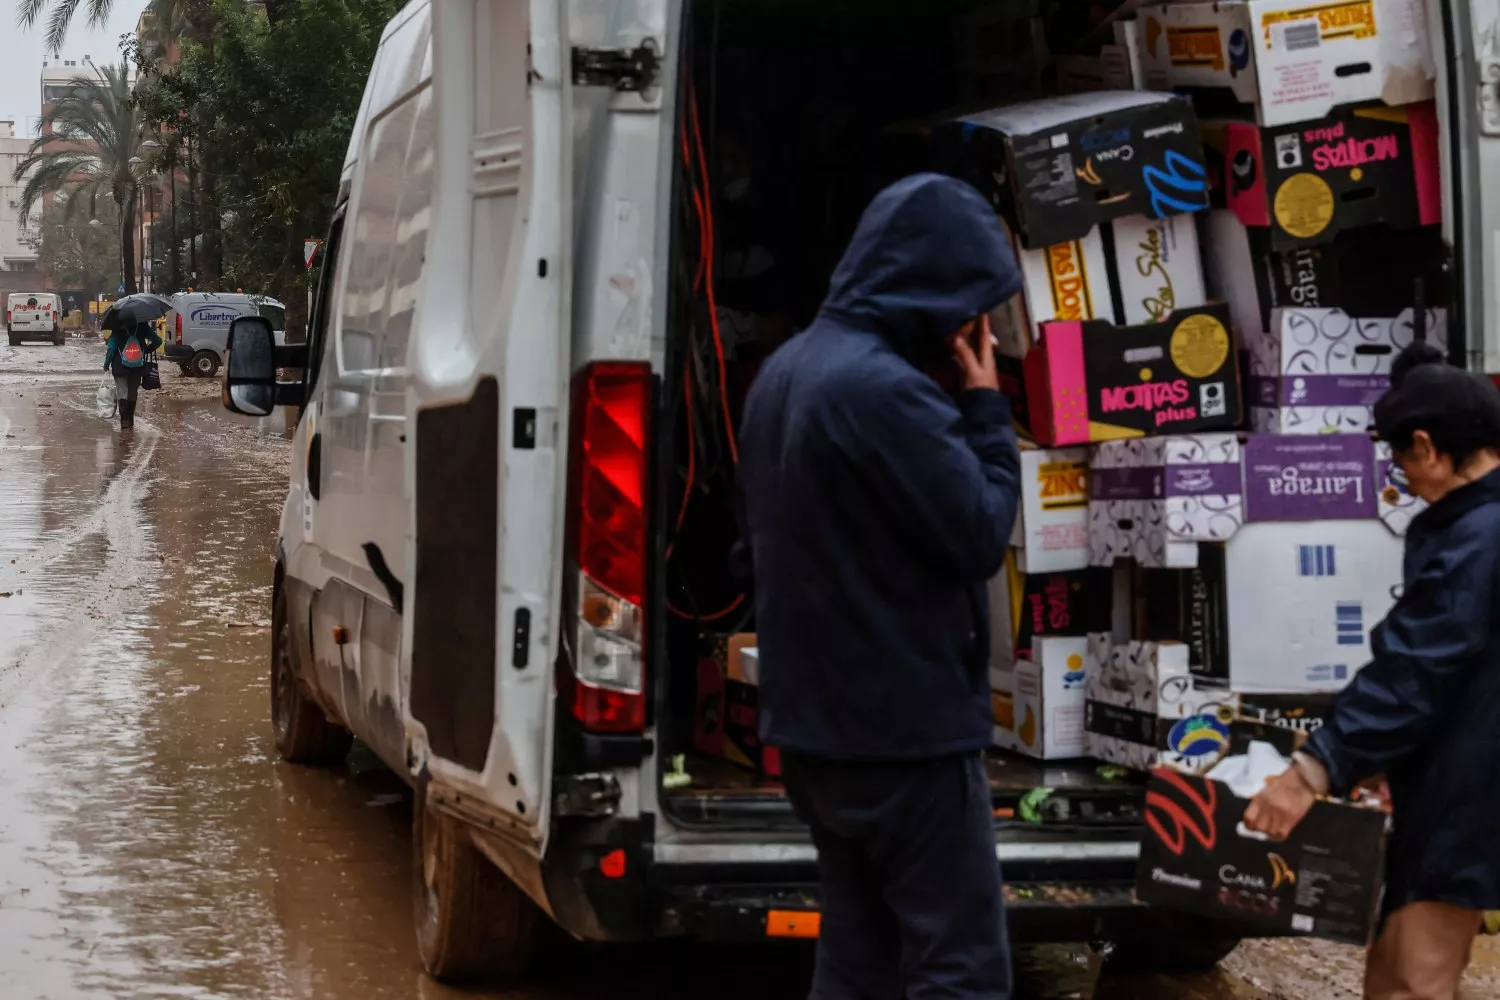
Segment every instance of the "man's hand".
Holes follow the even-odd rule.
[[[1292,767],[1267,783],[1266,787],[1251,801],[1244,818],[1244,823],[1250,830],[1263,833],[1275,840],[1285,840],[1311,809],[1317,800],[1317,794],[1297,768]]]
[[[954,356],[963,375],[964,390],[989,389],[999,391],[999,382],[994,353],[994,344],[988,317],[980,316],[972,327],[973,333],[960,333],[954,337],[953,346]],[[971,336],[977,339],[979,347],[977,355],[970,341]]]

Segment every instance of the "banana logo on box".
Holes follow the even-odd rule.
[[[1271,889],[1276,889],[1285,884],[1294,886],[1297,882],[1296,873],[1282,856],[1273,852],[1269,852],[1267,857],[1272,873],[1272,880]]]

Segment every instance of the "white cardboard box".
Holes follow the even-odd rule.
[[[1249,693],[1289,693],[1338,691],[1370,660],[1369,631],[1392,608],[1395,588],[1401,583],[1402,543],[1379,518],[1374,519],[1252,523],[1243,525],[1225,549],[1230,684],[1235,691]]]
[[[1412,309],[1390,318],[1356,318],[1338,309],[1287,309],[1272,310],[1269,331],[1245,335],[1248,355],[1247,392],[1252,430],[1270,434],[1364,434],[1373,425],[1373,403],[1388,389],[1391,366],[1397,354],[1416,338]],[[1443,309],[1426,311],[1426,339],[1439,346],[1446,346],[1446,321]]]
[[[1159,322],[1175,309],[1199,306],[1208,302],[1194,217],[1190,215],[1174,215],[1159,219],[1134,215],[1113,222],[1116,265],[1114,276],[1122,298],[1125,326]]]
[[[1174,450],[1170,437],[1154,450],[1126,447],[1137,442],[1112,442],[1099,446],[1092,475],[1091,548],[1096,564],[1122,557],[1156,569],[1198,566],[1202,542],[1222,543],[1227,641],[1218,662],[1228,662],[1226,680],[1236,692],[1297,693],[1339,690],[1369,658],[1368,630],[1388,612],[1401,579],[1402,533],[1420,505],[1385,482],[1385,466],[1367,435],[1252,435],[1235,445],[1241,479],[1236,488],[1228,464],[1205,461],[1231,453],[1228,443],[1198,440]],[[1107,466],[1132,460],[1143,463],[1135,468]],[[1154,499],[1117,499],[1127,493]]]
[[[1018,567],[1023,573],[1043,573],[1083,569],[1089,565],[1088,532],[1089,510],[1089,454],[1086,448],[1025,450],[1021,451],[1021,505],[1016,519],[1012,542],[1017,549]]]
[[[1085,743],[1088,754],[1106,762],[1138,770],[1168,766],[1191,772],[1206,770],[1228,750],[1229,724],[1236,714],[1234,698],[1227,688],[1200,681],[1189,672],[1189,649],[1181,643],[1130,642],[1115,643],[1106,635],[1092,635],[1087,639],[1085,697]]]
[[[1235,432],[1128,439],[1101,443],[1095,447],[1090,474],[1089,534],[1090,564],[1110,567],[1117,559],[1132,559],[1146,568],[1191,568],[1197,565],[1200,541],[1226,541],[1244,520],[1240,438]]]
[[[1257,122],[1268,127],[1324,118],[1335,106],[1377,100],[1395,106],[1433,98],[1435,71],[1423,0],[1355,0],[1335,3],[1306,0],[1222,0],[1218,2],[1178,2],[1140,8],[1142,64],[1148,88],[1164,90],[1182,87],[1227,88],[1242,103],[1255,105]]]
[[[1108,224],[1114,249],[1113,263],[1108,257],[1102,227],[1092,228],[1083,238],[1040,249],[1028,249],[1012,240],[1023,277],[1024,295],[991,314],[1002,354],[1022,358],[1035,340],[1038,324],[1051,320],[1084,320],[1103,318],[1121,326],[1159,322],[1174,309],[1205,305],[1207,296],[1196,225],[1191,215],[1178,215],[1157,219],[1131,215]],[[1117,289],[1123,313],[1114,308]]]
[[[1034,640],[1031,659],[1018,661],[1008,674],[992,672],[992,685],[999,679],[1010,695],[1013,728],[1006,728],[998,718],[994,742],[1002,748],[1038,759],[1066,759],[1086,755],[1084,735],[1084,699],[1086,638],[1042,638]]]

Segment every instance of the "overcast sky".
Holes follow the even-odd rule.
[[[0,0],[0,119],[15,119],[17,134],[33,135],[40,112],[40,74],[45,53],[43,25],[27,30],[16,25],[16,0]],[[63,47],[61,58],[81,61],[84,55],[89,55],[99,64],[119,61],[119,35],[133,32],[140,12],[146,5],[146,0],[116,0],[108,25],[98,29],[88,29],[85,10],[80,9]]]

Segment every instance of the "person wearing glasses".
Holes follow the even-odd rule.
[[[1285,773],[1269,782],[1247,808],[1247,827],[1284,840],[1323,794],[1347,795],[1354,786],[1384,773],[1391,792],[1394,831],[1389,841],[1382,927],[1367,956],[1365,995],[1370,1000],[1453,1000],[1486,911],[1500,909],[1500,575],[1500,392],[1486,379],[1451,366],[1435,347],[1418,341],[1394,362],[1390,388],[1375,405],[1376,431],[1393,449],[1393,483],[1430,505],[1412,521],[1405,542],[1403,581],[1396,604],[1371,633],[1372,659],[1336,698],[1327,717]]]

